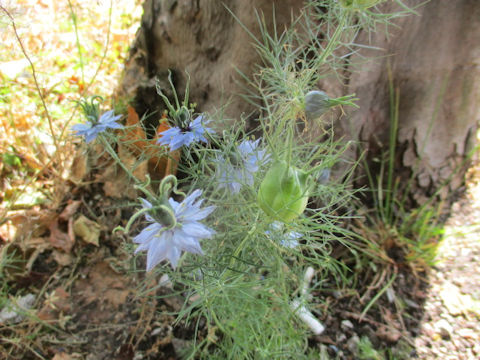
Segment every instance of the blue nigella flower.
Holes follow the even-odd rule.
[[[116,122],[121,118],[121,115],[114,116],[114,110],[110,110],[101,115],[98,121],[91,120],[87,120],[85,123],[72,126],[71,130],[76,131],[75,135],[81,136],[85,136],[85,140],[88,144],[95,139],[96,139],[97,135],[103,132],[108,128],[119,129],[124,127]]]
[[[246,140],[242,141],[237,147],[237,152],[230,155],[228,162],[221,154],[217,160],[218,165],[217,170],[217,176],[219,183],[219,188],[226,188],[235,194],[239,192],[243,184],[252,186],[254,182],[254,173],[257,172],[261,164],[269,161],[269,155],[266,154],[266,150],[257,150],[260,139],[254,140],[256,141]]]
[[[158,144],[163,145],[168,145],[171,151],[178,149],[183,146],[188,146],[194,142],[202,142],[207,143],[207,139],[204,137],[205,132],[210,133],[214,131],[209,128],[204,126],[210,121],[203,122],[205,115],[200,115],[188,124],[187,128],[173,127],[158,134],[161,136],[157,142]]]
[[[270,229],[265,232],[266,235],[272,238],[283,246],[287,248],[293,248],[299,246],[299,239],[304,235],[300,233],[293,231],[283,231],[283,223],[279,222],[280,221],[276,221],[270,224]]]
[[[134,242],[140,244],[135,253],[145,250],[147,251],[147,265],[146,270],[149,271],[155,266],[165,259],[169,260],[172,267],[175,269],[182,252],[185,251],[196,254],[203,254],[199,240],[205,238],[211,238],[216,232],[198,221],[208,216],[215,208],[215,206],[210,206],[200,209],[203,200],[195,202],[202,192],[201,190],[195,190],[180,203],[177,202],[170,197],[168,201],[173,211],[176,221],[175,226],[169,228],[155,220],[153,216],[147,213],[145,217],[147,221],[151,223],[136,236],[133,239]],[[151,209],[153,204],[142,198],[143,208]],[[152,209],[152,213],[156,210]]]

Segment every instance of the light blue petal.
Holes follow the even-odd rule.
[[[103,123],[101,122],[109,121],[109,119],[113,117],[114,113],[114,110],[111,110],[107,111],[100,116],[99,121],[99,122]]]
[[[93,128],[92,131],[85,134],[85,139],[86,143],[89,143],[95,139],[96,139],[97,135],[98,135],[98,131],[95,131],[95,128]]]
[[[179,216],[179,219],[185,221],[196,221],[201,220],[205,218],[209,215],[215,210],[216,206],[210,206],[202,209],[190,208],[189,208],[182,212],[181,216]]]
[[[241,188],[242,185],[239,182],[233,181],[228,184],[230,190],[232,194],[236,194],[240,192]]]
[[[110,123],[116,122],[118,120],[123,116],[121,115],[114,116],[114,111],[112,110],[106,112],[100,116],[99,123],[101,123],[107,125]]]
[[[284,226],[282,222],[278,221],[274,221],[270,226],[271,229],[275,231],[279,231],[283,229],[283,225]]]
[[[173,210],[176,216],[177,212],[177,210],[180,205],[180,203],[179,203],[173,199],[171,198],[168,199],[169,203]]]
[[[71,130],[78,132],[83,132],[87,131],[91,129],[92,125],[90,122],[85,122],[87,123],[82,123],[73,125],[71,128]]]
[[[246,185],[253,186],[254,184],[254,178],[251,172],[246,172],[244,177],[244,181]]]
[[[245,158],[252,154],[255,150],[257,146],[260,139],[255,140],[257,141],[246,140],[242,141],[238,146],[237,148],[241,155]]]
[[[215,232],[204,225],[198,222],[193,222],[189,223],[184,223],[181,230],[189,236],[199,238],[209,238],[215,234]]]
[[[175,245],[180,248],[180,249],[191,253],[203,255],[203,252],[200,245],[198,240],[192,237],[186,236],[186,234],[181,232],[176,231],[178,232],[175,232]]]
[[[194,191],[189,195],[178,205],[174,207],[169,199],[170,204],[171,204],[174,209],[175,214],[177,218],[185,218],[184,215],[185,212],[192,207],[196,209],[195,205],[193,205],[193,203],[202,193],[202,191],[198,189]]]
[[[292,239],[283,239],[285,240],[281,240],[280,243],[281,245],[287,248],[294,248],[298,246],[299,244],[300,243],[296,240]]]
[[[182,145],[189,146],[196,140],[196,136],[195,135],[192,131],[189,131],[184,133],[183,132],[181,140],[182,144]],[[180,142],[180,137],[179,140]]]
[[[159,135],[158,133],[159,139],[158,138],[157,142],[163,145],[167,145],[170,141],[172,137],[176,136],[179,132],[180,131],[178,128],[174,127],[159,133]]]
[[[178,261],[181,255],[181,250],[178,248],[173,246],[167,249],[167,257],[170,262],[173,269],[175,269],[178,263]]]
[[[147,252],[150,246],[150,242],[146,242],[141,244],[135,249],[134,254],[137,254],[139,252],[147,250]]]
[[[177,127],[173,127],[158,134],[161,136],[157,142],[159,144],[164,146],[168,145],[172,151],[177,149],[182,145],[178,143],[181,142],[182,135],[181,130],[181,129]]]
[[[304,236],[303,235],[303,234],[298,232],[292,231],[291,231],[285,235],[287,236],[287,237],[291,239],[299,239]]]
[[[166,232],[152,242],[147,254],[147,271],[149,271],[158,264],[166,258],[169,250],[170,242],[166,239],[168,231]]]
[[[173,151],[178,149],[185,145],[189,145],[188,140],[188,135],[186,134],[178,134],[178,135],[172,138],[169,145],[171,150]]]
[[[153,223],[148,226],[144,229],[137,235],[133,238],[133,242],[138,243],[145,243],[151,241],[152,238],[155,237],[162,228],[162,225],[161,225],[157,223]]]
[[[196,199],[203,193],[203,191],[199,189],[195,189],[191,194],[186,197],[182,203],[183,203],[187,206],[191,206]]]
[[[205,117],[202,113],[201,115],[197,116],[191,123],[190,121],[190,127],[194,129],[201,127],[202,127],[202,123]],[[208,124],[208,121],[207,122]]]
[[[145,199],[141,198],[138,199],[142,202],[142,207],[145,209],[150,209],[152,208],[152,204]],[[154,222],[155,221],[149,213],[147,213],[149,212],[145,213],[145,219],[150,222]]]
[[[111,123],[106,124],[106,127],[114,129],[122,129],[124,126],[115,122],[111,122]]]
[[[146,208],[150,209],[152,208],[152,204],[147,200],[143,198],[139,198],[140,202],[141,201],[143,208]]]

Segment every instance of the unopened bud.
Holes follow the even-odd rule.
[[[319,117],[328,111],[331,106],[328,95],[323,91],[318,90],[314,90],[307,93],[305,97],[305,112],[308,119],[315,119]]]

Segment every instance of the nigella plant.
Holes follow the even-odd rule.
[[[177,150],[183,146],[189,146],[193,143],[198,142],[208,143],[205,135],[207,133],[212,133],[211,129],[205,126],[211,120],[204,121],[205,117],[204,115],[199,115],[192,121],[187,124],[173,127],[160,133],[157,143],[161,145],[168,145],[171,151]]]
[[[176,267],[183,251],[203,255],[199,240],[211,238],[216,232],[200,222],[213,212],[214,206],[201,207],[203,200],[197,200],[202,195],[202,190],[196,190],[179,202],[175,201],[170,195],[171,191],[184,195],[176,190],[176,179],[172,174],[163,179],[159,188],[159,196],[155,197],[143,187],[138,186],[147,196],[149,200],[140,198],[143,209],[133,216],[127,225],[127,232],[132,221],[140,215],[145,213],[145,219],[149,224],[132,240],[139,245],[134,253],[147,250],[147,263],[146,270],[150,271],[163,260],[168,260],[172,268]]]
[[[213,135],[213,130],[206,126],[210,121],[205,115],[201,114],[197,116],[192,120],[194,111],[194,105],[188,103],[189,91],[189,83],[187,83],[184,101],[180,104],[170,73],[169,80],[174,96],[174,104],[172,104],[167,96],[163,92],[158,83],[156,84],[158,93],[162,98],[168,110],[166,112],[171,128],[158,134],[159,138],[157,143],[164,146],[169,146],[171,151],[177,150],[183,146],[189,146],[192,144],[201,142],[208,143],[207,135]]]
[[[219,183],[218,187],[227,189],[234,194],[240,192],[242,185],[246,185],[253,186],[254,182],[254,175],[259,169],[261,165],[269,161],[269,155],[267,154],[265,149],[258,149],[260,138],[254,141],[250,140],[243,140],[229,156],[219,155],[216,161],[217,163],[217,169],[216,176]]]
[[[85,100],[79,102],[79,104],[82,108],[85,116],[87,118],[86,122],[72,126],[71,130],[75,132],[75,135],[81,136],[85,136],[85,141],[89,143],[97,138],[98,135],[104,132],[109,128],[114,129],[120,129],[124,126],[116,122],[121,118],[121,115],[115,115],[113,110],[108,111],[99,116],[99,105],[98,101],[103,99],[98,96],[93,96],[89,102]]]

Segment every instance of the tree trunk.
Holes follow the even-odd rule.
[[[370,166],[374,166],[372,160],[388,149],[390,120],[389,85],[393,84],[399,95],[399,129],[397,138],[395,172],[402,179],[412,179],[410,190],[418,204],[434,194],[439,185],[450,179],[448,187],[442,187],[442,196],[461,187],[466,169],[465,160],[475,141],[475,130],[479,115],[479,85],[475,80],[479,75],[480,41],[480,7],[475,0],[434,0],[417,9],[419,15],[411,15],[395,19],[393,23],[399,27],[389,27],[389,36],[384,30],[373,33],[360,32],[355,42],[385,49],[381,52],[365,48],[348,59],[348,64],[363,63],[360,67],[345,68],[345,84],[323,80],[319,86],[333,96],[355,93],[359,99],[360,109],[350,112],[336,123],[336,133],[359,141],[357,156],[365,149]],[[138,114],[163,110],[163,105],[155,90],[154,78],[158,77],[162,88],[168,92],[167,75],[170,69],[179,94],[184,91],[187,79],[185,71],[190,75],[191,101],[197,103],[199,111],[213,111],[221,108],[228,102],[225,114],[235,120],[242,113],[254,116],[253,107],[238,96],[244,84],[238,70],[250,77],[260,60],[252,44],[252,39],[233,17],[229,10],[256,36],[260,35],[256,14],[262,14],[267,27],[273,30],[274,13],[278,31],[282,31],[302,8],[304,1],[240,0],[213,1],[209,0],[145,0],[141,29],[133,45],[121,88],[121,94],[133,98]],[[394,2],[388,2],[382,7],[387,13],[396,6]],[[403,1],[410,6],[418,5],[420,0]],[[373,60],[363,61],[365,56]]]
[[[420,14],[400,18],[394,23],[400,27],[393,30],[390,38],[377,31],[372,40],[374,45],[384,49],[387,56],[377,61],[371,61],[349,77],[347,92],[355,92],[359,98],[360,110],[352,113],[350,123],[350,135],[367,144],[368,159],[378,156],[379,148],[388,145],[389,113],[389,90],[388,67],[399,96],[399,127],[396,151],[396,174],[404,179],[414,178],[410,191],[417,203],[422,203],[441,186],[440,198],[462,187],[467,164],[466,160],[475,143],[476,125],[479,119],[480,109],[478,103],[480,86],[475,80],[479,76],[480,42],[480,6],[476,0],[434,0],[416,10]],[[378,51],[364,51],[361,56],[378,57]],[[360,34],[359,43],[366,43],[370,34]],[[420,1],[409,1],[411,7]]]

